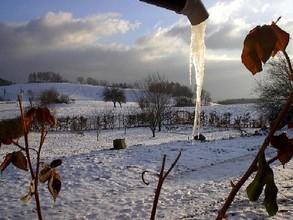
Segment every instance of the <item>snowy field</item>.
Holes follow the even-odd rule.
[[[65,220],[69,219],[84,220],[106,220],[110,219],[125,220],[140,220],[149,219],[157,180],[154,174],[159,172],[163,155],[167,154],[167,168],[181,150],[182,155],[177,165],[167,178],[162,190],[157,212],[157,219],[209,219],[214,219],[225,198],[230,190],[230,181],[236,181],[247,168],[254,157],[265,136],[240,137],[239,131],[231,129],[206,129],[202,132],[207,138],[207,142],[197,142],[191,140],[192,127],[188,126],[181,126],[174,130],[157,132],[156,137],[152,139],[150,128],[134,128],[125,130],[102,130],[98,142],[95,131],[81,133],[59,132],[52,132],[48,134],[42,153],[43,162],[49,162],[60,157],[63,161],[60,171],[63,185],[60,194],[55,204],[49,194],[46,185],[41,185],[41,205],[43,209],[43,214],[46,220]],[[34,201],[28,204],[24,204],[20,201],[20,197],[26,194],[29,184],[29,174],[10,166],[0,175],[0,196],[1,200],[0,211],[0,220],[9,219],[36,219],[36,214]],[[57,89],[69,94],[76,98],[75,102],[69,105],[50,106],[57,117],[81,115],[89,116],[98,111],[113,110],[113,104],[101,102],[101,88],[68,84],[61,86],[57,84]],[[269,219],[293,219],[293,163],[291,162],[284,168],[276,162],[274,169],[279,192],[278,196],[279,208],[278,215]],[[262,198],[256,203],[249,202],[247,198],[243,187],[228,212],[228,219],[267,219],[268,216],[262,204]],[[220,113],[231,112],[233,116],[242,115],[249,112],[253,119],[259,116],[253,105],[235,105],[225,106],[217,105],[206,107],[202,110],[209,112],[214,111]],[[17,102],[0,102],[0,119],[16,117],[19,113]],[[6,88],[6,95],[12,98],[17,94],[21,87],[25,94],[28,89],[37,91],[39,87],[27,84],[10,86]],[[126,138],[128,149],[118,151],[112,150],[112,141],[117,138]],[[130,102],[114,111],[123,112],[131,111],[137,107],[134,102]],[[38,133],[31,133],[29,138],[32,147],[38,145],[39,139]],[[4,157],[7,153],[13,151],[13,147],[3,145],[0,150],[0,158]],[[149,171],[146,175],[146,179],[151,183],[147,186],[142,182],[141,175],[144,170]],[[134,101],[133,93],[129,90],[128,99]],[[273,157],[274,151],[270,150],[268,158]]]
[[[8,86],[0,86],[0,96],[11,101],[5,102],[0,102],[0,120],[15,117],[19,115],[19,107],[17,101],[17,95],[21,94],[24,101],[24,106],[29,106],[28,100],[30,91],[36,95],[45,90],[53,88],[61,94],[68,95],[70,99],[75,100],[74,103],[66,104],[51,105],[50,108],[56,117],[69,116],[90,116],[94,115],[98,112],[105,111],[114,111],[118,113],[122,112],[126,114],[130,112],[137,111],[138,106],[136,102],[141,91],[133,89],[124,89],[125,95],[128,103],[122,105],[122,108],[118,107],[114,109],[113,107],[113,103],[109,102],[103,102],[102,94],[104,87],[102,86],[96,86],[80,84],[64,83],[28,83],[24,84],[16,84]],[[225,105],[203,106],[202,110],[207,114],[215,111],[221,115],[230,111],[233,117],[242,116],[246,113],[250,113],[251,119],[258,119],[259,117],[257,110],[253,104],[237,104],[233,105]],[[176,110],[180,110],[192,112],[194,111],[194,107],[185,107],[183,108],[176,108]]]
[[[163,155],[167,154],[167,167],[181,150],[182,155],[177,165],[167,179],[162,191],[158,208],[157,219],[213,219],[230,189],[230,180],[235,181],[252,160],[265,136],[243,137],[237,137],[237,131],[225,131],[214,133],[207,133],[208,142],[197,142],[189,140],[190,129],[181,129],[174,133],[163,132],[159,133],[156,138],[150,138],[151,134],[150,130],[146,128],[128,129],[126,136],[123,130],[102,131],[99,142],[97,142],[95,132],[87,132],[83,134],[69,133],[49,133],[42,155],[45,161],[49,163],[52,159],[63,158],[63,163],[60,170],[63,184],[60,195],[54,205],[45,185],[41,186],[41,193],[43,212],[46,219],[149,219],[157,180],[151,173],[155,173],[159,171]],[[2,203],[0,207],[0,219],[35,219],[36,215],[33,203],[25,205],[18,199],[26,193],[29,182],[25,173],[10,166],[1,176],[0,181],[1,186],[0,195]],[[293,165],[291,161],[285,168],[277,164],[274,169],[280,193],[278,197],[280,212],[274,217],[269,219],[293,219],[293,184],[292,178]],[[229,219],[266,219],[267,215],[262,205],[261,199],[256,203],[248,202],[243,188],[229,211]],[[128,149],[117,151],[111,150],[113,138],[125,137],[128,145]],[[151,183],[147,186],[141,181],[141,173],[145,170],[150,171],[146,175],[146,179]],[[38,135],[33,132],[30,136],[32,146],[38,143]],[[1,148],[1,157],[11,150],[7,145]],[[235,138],[223,140],[213,140],[214,136],[218,138],[231,136]],[[269,156],[273,155],[272,151]]]

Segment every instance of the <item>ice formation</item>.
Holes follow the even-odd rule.
[[[204,74],[205,66],[205,35],[206,23],[205,21],[197,25],[192,25],[191,28],[191,33],[190,56],[190,71],[189,69],[190,77],[190,82],[192,82],[192,68],[194,67],[195,78],[196,82],[196,100],[195,113],[193,129],[193,136],[198,135],[199,135],[200,131],[200,123],[201,101],[201,96],[203,85]]]

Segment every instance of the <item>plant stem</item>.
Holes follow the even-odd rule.
[[[40,160],[40,155],[42,147],[43,146],[46,134],[45,130],[43,127],[41,130],[41,135],[40,142],[37,155],[36,169],[35,182],[35,195],[36,201],[38,200],[39,202],[35,204],[37,205],[37,209],[38,210],[40,210],[40,212],[38,211],[38,214],[39,220],[43,219],[42,218],[41,211],[41,209],[38,190],[39,176]]]
[[[37,188],[37,183],[36,179],[38,174],[36,173],[35,175],[32,165],[30,155],[28,139],[28,132],[27,128],[25,124],[25,120],[23,108],[21,98],[22,97],[18,96],[19,108],[20,106],[21,119],[24,131],[25,149],[25,151],[31,175],[32,180],[35,181],[35,191],[34,196],[35,198],[37,211],[38,217],[39,220],[42,220],[42,216],[40,202],[39,196]]]
[[[25,124],[25,121],[23,108],[21,98],[22,97],[18,96],[18,100],[20,109],[21,117],[21,121],[23,126],[24,132],[25,149],[26,154],[28,162],[29,168],[31,175],[32,179],[36,178],[35,177],[31,161],[29,149],[28,137],[28,133],[27,128]]]
[[[259,155],[263,153],[269,144],[271,139],[275,132],[286,116],[289,110],[291,105],[293,102],[293,92],[291,92],[286,103],[283,108],[279,113],[278,117],[277,118],[274,122],[271,128],[269,133],[265,139],[254,160],[251,164],[248,169],[238,182],[235,185],[232,189],[227,198],[224,204],[220,210],[219,209],[218,215],[215,220],[220,220],[224,218],[228,209],[233,201],[236,195],[242,186],[247,180],[255,170],[255,168],[257,165],[257,163]]]
[[[12,140],[12,143],[23,151],[25,151],[25,148],[22,146],[17,142]]]
[[[164,167],[165,167],[166,155],[164,155],[162,164],[160,173],[159,178],[159,179],[156,190],[155,197],[153,202],[153,206],[151,214],[151,216],[150,220],[154,220],[155,218],[157,206],[159,199],[160,193],[163,183]]]

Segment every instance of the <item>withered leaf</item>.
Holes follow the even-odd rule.
[[[29,191],[25,196],[21,197],[21,201],[25,203],[29,202],[34,194],[35,192],[35,179],[33,179],[30,184]]]
[[[1,173],[4,171],[11,162],[12,160],[12,153],[8,153],[5,157],[4,161],[1,163],[0,168]]]
[[[26,131],[29,131],[31,126],[36,114],[36,110],[35,108],[31,108],[31,110],[30,108],[26,114],[25,113],[24,120],[24,126],[26,127]]]
[[[278,27],[274,21],[271,26],[271,27],[274,32],[276,37],[277,37],[277,41],[275,45],[275,50],[274,50],[272,55],[274,56],[278,51],[285,51],[286,48],[289,42],[290,36],[287,32],[283,31],[279,26]]]
[[[8,145],[12,144],[13,142],[13,140],[11,139],[3,139],[5,140],[1,140],[1,144]]]
[[[55,159],[57,160],[53,160],[50,164],[50,167],[53,168],[55,168],[61,165],[62,164],[62,160],[60,159]]]
[[[31,200],[32,196],[32,193],[28,192],[25,196],[21,197],[21,201],[25,203],[27,203]]]
[[[50,179],[48,183],[48,187],[49,191],[51,194],[54,200],[55,201],[61,189],[61,185],[62,185],[60,178],[60,176],[55,170],[54,173],[53,171]]]
[[[289,41],[289,34],[284,31],[280,28],[273,22],[271,25],[258,26],[251,30],[244,40],[244,46],[242,52],[241,58],[243,63],[246,67],[253,75],[258,72],[262,71],[262,63],[265,63],[270,57],[275,55],[279,51],[285,51]]]
[[[53,116],[48,108],[38,108],[36,111],[36,118],[39,123],[44,125],[48,125],[52,127],[53,126],[56,124],[56,120],[54,116]]]
[[[13,152],[12,155],[12,161],[10,161],[14,164],[13,165],[20,169],[27,171],[28,171],[27,162],[27,160],[23,153],[20,151],[16,151],[18,152]]]
[[[283,165],[289,162],[293,156],[293,139],[289,139],[285,133],[283,133],[277,136],[273,136],[271,139],[271,145],[278,150],[278,158],[279,160]]]
[[[46,166],[40,171],[39,176],[39,181],[43,183],[44,183],[50,179],[52,175],[52,168],[47,165],[48,166]]]
[[[19,118],[15,118],[13,119],[8,119],[0,121],[0,139],[1,143],[9,145],[10,144],[11,144],[13,139],[17,139],[24,135],[23,124],[22,126],[21,119]]]

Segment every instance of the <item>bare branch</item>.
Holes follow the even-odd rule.
[[[16,146],[20,148],[21,150],[25,151],[25,147],[21,146],[17,141],[13,141],[12,139],[12,143]]]
[[[155,197],[153,203],[152,211],[150,220],[154,220],[155,219],[156,211],[158,203],[161,190],[163,184],[166,178],[169,174],[171,171],[175,166],[179,159],[181,155],[181,152],[180,152],[171,166],[165,174],[164,173],[165,164],[166,160],[166,155],[163,156],[163,160],[159,177],[158,184],[156,190]]]
[[[257,163],[259,155],[263,153],[269,144],[271,139],[275,132],[286,116],[292,103],[293,103],[293,92],[291,92],[286,104],[284,105],[283,109],[279,113],[278,117],[277,118],[274,122],[271,128],[269,133],[265,139],[254,160],[251,164],[248,169],[238,182],[235,185],[230,192],[224,204],[220,210],[219,211],[216,220],[222,220],[225,216],[227,211],[234,199],[239,190],[255,170],[255,168],[257,165]]]
[[[181,156],[181,151],[180,151],[174,162],[172,164],[168,171],[166,172],[163,178],[165,179],[169,174],[173,168],[174,168],[178,161]]]

